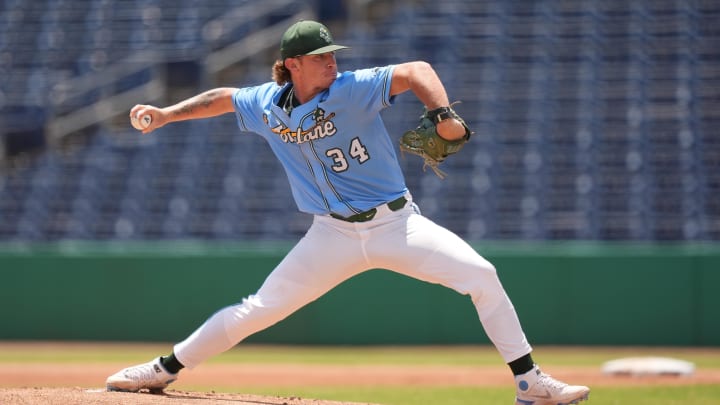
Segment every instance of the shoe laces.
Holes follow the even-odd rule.
[[[538,383],[548,388],[559,391],[565,388],[567,384],[552,377],[548,374],[542,373],[539,379],[538,378]]]
[[[156,364],[150,363],[138,366],[127,369],[124,373],[127,378],[138,381],[151,381],[156,379],[157,374],[154,368]]]

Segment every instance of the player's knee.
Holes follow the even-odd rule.
[[[497,270],[495,266],[490,262],[481,256],[478,261],[477,266],[480,272],[486,275],[491,276],[497,276]]]

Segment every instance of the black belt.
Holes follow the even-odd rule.
[[[365,222],[370,220],[374,218],[377,213],[377,208],[373,208],[371,209],[348,217],[344,217],[334,213],[329,214],[334,218],[348,222]],[[397,211],[403,208],[406,204],[408,200],[403,196],[386,204],[391,211]]]

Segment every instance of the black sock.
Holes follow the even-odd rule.
[[[178,361],[173,352],[169,356],[161,357],[160,361],[162,365],[166,370],[168,372],[172,374],[177,374],[180,370],[184,368],[184,365]]]
[[[530,354],[527,354],[509,363],[508,364],[512,371],[515,376],[519,375],[524,374],[532,369],[535,365],[533,360]]]

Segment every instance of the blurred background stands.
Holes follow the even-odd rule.
[[[5,159],[0,177],[0,241],[195,239],[228,240],[295,240],[303,234],[311,218],[296,211],[284,173],[260,137],[239,132],[231,114],[217,119],[173,124],[148,137],[140,137],[128,126],[127,111],[137,102],[167,103],[215,85],[247,86],[268,80],[282,30],[297,18],[324,18],[338,42],[354,48],[337,54],[342,71],[421,59],[433,64],[476,135],[464,149],[441,166],[449,175],[444,181],[421,169],[422,161],[412,156],[401,157],[409,186],[424,213],[468,239],[694,241],[720,239],[720,65],[720,2],[707,0],[609,1],[591,0],[493,1],[451,0],[438,5],[428,0],[335,2],[194,0],[170,1],[46,0],[0,2],[0,119]],[[402,95],[383,116],[394,138],[417,123],[422,107],[411,95]]]

